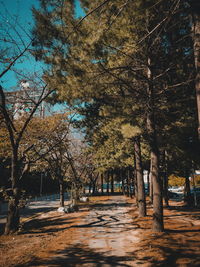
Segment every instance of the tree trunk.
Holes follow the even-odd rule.
[[[152,157],[150,154],[150,175],[149,180],[150,178],[150,184],[149,195],[150,203],[153,204],[153,187],[152,172]]]
[[[122,168],[120,171],[121,177],[122,187],[122,191],[123,195],[125,195],[125,191],[124,182],[124,171]]]
[[[147,75],[149,80],[148,83],[147,92],[148,96],[147,107],[148,108],[147,113],[147,129],[149,141],[149,144],[151,151],[152,173],[151,176],[153,184],[153,221],[152,230],[155,232],[161,232],[164,230],[163,217],[163,213],[162,192],[162,184],[159,175],[159,152],[157,140],[157,136],[155,123],[155,119],[154,108],[155,110],[154,101],[154,95],[153,76],[151,70],[151,61],[149,57],[148,59],[148,68]]]
[[[158,153],[152,152],[152,164],[153,162],[152,169],[153,169],[152,172],[153,190],[153,231],[157,232],[161,232],[164,230],[163,219],[163,206],[162,199],[161,182],[160,180],[158,168],[159,168],[159,158]]]
[[[131,182],[130,187],[131,193],[131,197],[132,199],[134,195],[135,197],[135,192],[134,179],[134,169],[131,168]]]
[[[188,175],[185,179],[184,195],[184,204],[187,206],[191,206],[192,204],[192,200],[190,188],[190,183]]]
[[[130,197],[131,195],[130,187],[131,179],[130,172],[130,168],[128,168],[127,171],[127,196]]]
[[[146,206],[145,193],[144,184],[143,173],[141,157],[140,141],[140,137],[135,137],[134,140],[134,149],[136,166],[137,188],[138,186],[138,201],[139,217],[143,217],[146,216]]]
[[[128,196],[127,182],[127,170],[125,167],[124,172],[124,182],[125,180],[124,187],[125,195]]]
[[[198,137],[200,141],[200,1],[198,0],[192,0],[191,3],[192,10],[193,26],[193,43],[194,57],[196,72],[195,84],[196,92],[197,105],[198,119]]]
[[[73,184],[72,182],[72,192],[71,196],[72,204],[76,206],[77,204],[78,206],[79,196],[79,190],[75,181]]]
[[[166,208],[167,207],[169,206],[169,202],[168,189],[168,177],[166,171],[163,173],[163,196],[165,204]]]
[[[83,190],[83,194],[85,195],[86,194],[86,190],[84,185]]]
[[[13,196],[12,199],[9,200],[8,207],[8,213],[7,220],[5,228],[5,233],[6,235],[14,233],[18,231],[19,227],[20,220],[19,211],[19,206],[18,208],[19,201],[17,197]]]
[[[133,170],[130,166],[129,169],[129,176],[130,188],[129,186],[130,193],[130,197],[133,198],[134,192],[134,179]]]
[[[103,182],[104,178],[103,180],[104,176],[102,172],[101,177],[101,192],[103,196],[104,190],[103,186]]]
[[[63,179],[59,179],[59,183],[60,195],[60,207],[64,207],[64,186]]]
[[[107,173],[107,193],[109,196],[109,188],[110,190],[109,183],[109,177],[110,179],[109,171],[107,171],[106,175]]]
[[[95,194],[96,190],[96,185],[95,181],[93,181],[92,192],[93,196]]]
[[[89,194],[91,194],[92,185],[90,181],[89,186]]]
[[[160,153],[160,176],[162,179],[163,198],[165,205],[167,206],[169,205],[168,192],[168,179],[167,175],[166,158],[166,151],[164,150],[163,149]]]
[[[147,193],[149,197],[150,193],[150,178],[149,180],[150,176],[150,172],[151,171],[147,170]]]
[[[19,227],[20,220],[19,209],[19,202],[21,194],[21,191],[19,185],[19,167],[18,154],[18,150],[16,147],[13,152],[12,158],[11,169],[11,174],[12,190],[12,194],[10,197],[10,199],[8,205],[8,213],[7,220],[5,228],[5,235],[10,234],[15,232],[18,231]]]
[[[114,193],[114,170],[111,170],[111,193]]]
[[[138,192],[137,179],[136,164],[135,153],[134,155],[134,193],[136,200],[136,204],[138,208]]]

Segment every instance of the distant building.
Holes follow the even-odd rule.
[[[13,119],[18,119],[23,115],[28,112],[32,112],[30,111],[36,106],[34,105],[38,102],[40,95],[41,97],[41,90],[32,86],[31,87],[29,82],[23,79],[20,83],[20,89],[15,91],[7,92],[5,93],[6,97],[6,103],[8,106],[13,115]],[[43,101],[37,110],[35,114],[35,116],[37,116],[44,117],[45,113],[45,105],[44,101]]]

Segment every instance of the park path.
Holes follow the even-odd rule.
[[[141,231],[138,226],[134,224],[133,219],[129,212],[133,207],[134,204],[127,202],[127,198],[123,196],[111,196],[104,200],[92,203],[91,208],[76,224],[71,226],[73,229],[73,234],[70,232],[67,233],[71,235],[71,240],[66,242],[66,248],[65,245],[65,240],[62,241],[62,249],[53,252],[51,256],[47,259],[42,261],[36,261],[27,266],[47,266],[49,267],[54,266],[79,267],[77,266],[91,267],[95,266],[100,267],[119,266],[123,267],[130,266],[135,266],[136,262],[134,260],[134,249],[137,250],[137,244],[140,240]]]
[[[80,266],[133,266],[132,262],[134,259],[132,252],[133,252],[133,247],[137,248],[136,244],[140,241],[140,231],[138,226],[133,221],[133,219],[129,212],[133,207],[133,203],[127,203],[127,198],[123,196],[113,196],[105,202],[99,202],[93,205],[92,209],[79,225],[77,225],[78,236],[77,240],[74,240],[74,245],[79,256],[83,256],[83,260],[80,264]],[[85,251],[87,256],[84,256],[84,249]]]
[[[56,267],[60,266],[71,267],[127,267],[131,266],[154,267],[168,266],[173,267],[181,267],[200,266],[200,256],[199,252],[200,242],[200,210],[196,209],[192,210],[187,208],[176,202],[171,202],[170,208],[164,210],[165,226],[165,232],[156,234],[151,232],[152,218],[152,208],[148,205],[148,216],[143,218],[138,218],[138,213],[134,200],[121,196],[101,196],[97,197],[92,197],[89,203],[81,205],[78,212],[67,214],[58,212],[55,208],[45,212],[39,212],[37,216],[29,219],[22,224],[22,228],[18,235],[12,236],[0,236],[0,267],[23,267],[27,266],[50,267]]]

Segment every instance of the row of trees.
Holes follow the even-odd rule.
[[[85,179],[85,172],[81,163],[88,158],[83,156],[83,147],[82,142],[73,136],[70,117],[70,112],[66,113],[51,115],[43,118],[36,113],[40,105],[48,96],[53,91],[48,91],[43,88],[37,96],[38,97],[30,98],[30,92],[34,92],[34,88],[28,88],[18,91],[18,98],[14,97],[13,106],[10,100],[10,92],[8,95],[0,86],[1,100],[0,104],[1,118],[1,125],[0,134],[1,138],[0,149],[0,155],[1,161],[7,161],[8,168],[6,186],[3,191],[4,196],[8,201],[8,215],[5,233],[15,232],[19,228],[20,217],[19,210],[24,188],[23,182],[29,173],[49,173],[50,177],[58,181],[60,189],[60,205],[64,207],[64,182],[68,184],[68,188],[73,188],[73,192],[76,192],[80,186],[79,178]],[[24,96],[24,90],[27,90],[26,99],[19,99],[19,93]],[[20,103],[20,111],[15,109],[16,103]]]
[[[138,186],[143,187],[142,180],[142,158],[150,167],[153,184],[153,231],[163,231],[162,184],[162,179],[167,168],[168,173],[176,172],[188,178],[192,162],[195,167],[199,166],[198,128],[199,100],[199,6],[198,1],[181,1],[177,0],[163,1],[150,0],[146,1],[138,0],[134,1],[108,0],[103,2],[82,0],[81,5],[87,16],[79,20],[75,16],[75,1],[41,0],[41,6],[39,10],[33,10],[35,21],[35,27],[33,31],[35,48],[34,55],[48,65],[49,69],[43,75],[50,88],[57,89],[54,97],[55,101],[65,101],[69,105],[76,107],[79,116],[75,123],[77,127],[83,130],[91,151],[94,152],[94,161],[97,171],[101,172],[110,168],[130,166],[135,161],[137,176]],[[145,216],[144,189],[138,195],[141,213]]]
[[[55,89],[49,87],[40,74],[42,70],[35,72],[27,72],[26,69],[18,69],[18,63],[26,63],[28,66],[28,61],[34,48],[34,39],[28,31],[19,24],[21,23],[5,11],[5,14],[0,13],[1,35],[0,41],[1,47],[1,59],[0,76],[2,87],[0,84],[0,169],[1,171],[0,192],[8,202],[8,212],[7,221],[5,229],[6,234],[12,233],[18,230],[20,221],[20,213],[21,201],[24,194],[24,190],[28,183],[27,179],[37,173],[47,173],[52,178],[57,180],[60,188],[60,205],[64,207],[64,192],[66,188],[71,189],[73,198],[77,198],[83,189],[83,184],[87,182],[87,178],[91,168],[91,158],[84,153],[85,147],[79,136],[74,131],[71,122],[74,114],[69,107],[63,109],[62,113],[53,114],[50,109],[46,112],[47,101],[50,102]],[[16,88],[8,88],[6,80],[11,77],[13,73],[18,81]],[[57,187],[53,190],[57,191]]]
[[[53,177],[59,180],[61,196],[61,205],[64,205],[63,192],[63,179],[70,179],[73,197],[78,198],[79,192],[88,178],[92,184],[110,170],[122,169],[135,167],[135,182],[140,216],[145,216],[146,211],[143,176],[143,168],[148,169],[153,186],[151,187],[153,207],[153,231],[164,231],[163,218],[162,195],[166,196],[166,191],[162,189],[162,184],[166,190],[168,174],[175,173],[182,175],[188,180],[191,168],[199,168],[199,152],[197,128],[199,109],[199,17],[197,1],[181,1],[177,0],[163,1],[150,0],[146,1],[139,0],[133,1],[107,0],[103,2],[82,0],[81,5],[87,16],[79,20],[75,15],[75,1],[51,0],[52,1],[41,0],[40,10],[33,9],[35,24],[31,39],[27,42],[16,43],[8,32],[4,32],[6,38],[0,40],[6,47],[1,51],[2,61],[1,78],[13,69],[18,59],[26,59],[26,55],[31,52],[37,60],[41,60],[48,66],[41,79],[34,77],[31,87],[24,88],[23,98],[18,106],[24,109],[20,116],[16,116],[16,103],[8,103],[5,89],[0,88],[1,158],[11,159],[11,186],[9,198],[9,209],[6,233],[16,231],[19,225],[19,205],[22,187],[20,182],[26,173],[35,168],[41,170],[48,169]],[[44,101],[49,98],[54,103],[61,101],[67,103],[67,108],[72,107],[76,115],[72,117],[71,113],[40,118],[35,115]],[[83,131],[87,145],[87,156],[82,155],[82,142],[73,142],[70,133],[70,126],[73,119],[73,126]],[[30,93],[34,87],[37,91],[37,99]]]
[[[71,121],[73,115],[69,108],[61,114],[53,114],[49,110],[45,117],[47,101],[52,95],[55,89],[49,89],[47,85],[38,73],[27,74],[25,70],[19,75],[20,71],[14,65],[19,61],[25,61],[30,55],[32,46],[33,38],[29,39],[29,34],[24,40],[22,34],[14,25],[10,25],[10,32],[2,26],[2,34],[1,45],[2,62],[0,74],[1,82],[3,82],[8,74],[14,72],[18,78],[19,82],[16,88],[3,88],[0,84],[0,139],[1,178],[0,185],[1,193],[8,202],[8,214],[5,232],[7,234],[17,231],[20,223],[20,209],[25,187],[27,187],[26,179],[35,173],[47,173],[54,179],[58,181],[60,189],[60,205],[64,207],[64,184],[73,189],[73,194],[78,195],[79,191],[81,187],[79,179],[86,181],[85,168],[86,163],[81,166],[80,162],[87,162],[87,157],[83,155],[84,146],[80,139],[74,136]],[[1,23],[7,23],[1,16]],[[16,35],[20,38],[15,39]],[[56,187],[53,191],[57,191]]]

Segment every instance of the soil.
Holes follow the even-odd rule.
[[[122,267],[131,266],[170,266],[200,266],[200,210],[188,209],[182,206],[182,203],[176,202],[170,202],[170,208],[164,208],[165,228],[165,232],[157,234],[151,232],[152,210],[148,205],[148,216],[143,218],[138,218],[137,208],[134,200],[123,196],[104,196],[90,198],[89,204],[81,204],[79,211],[70,214],[60,213],[55,210],[44,213],[24,221],[20,231],[17,235],[7,236],[0,236],[0,267],[18,266],[46,266],[51,267],[64,266],[69,267],[80,266],[89,267],[94,266],[101,267],[118,266]]]

